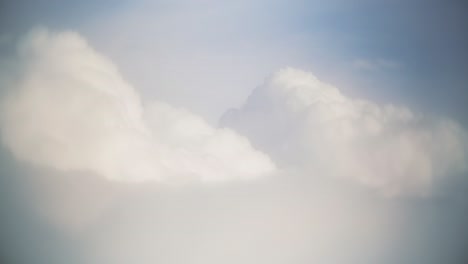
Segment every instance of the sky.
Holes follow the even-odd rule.
[[[209,1],[178,0],[172,1],[66,1],[0,1],[0,223],[0,253],[2,263],[148,264],[211,263],[404,263],[466,263],[468,209],[468,66],[467,5],[461,1],[339,0],[325,1]]]

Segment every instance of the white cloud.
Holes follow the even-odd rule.
[[[52,33],[44,29],[34,29],[20,41],[15,65],[16,69],[14,81],[6,83],[9,94],[2,100],[1,123],[3,141],[20,160],[65,171],[88,171],[102,175],[109,179],[125,181],[158,180],[174,181],[187,180],[217,181],[231,179],[249,179],[272,173],[274,166],[267,156],[253,149],[247,140],[228,129],[217,129],[210,126],[203,120],[191,113],[160,102],[152,102],[145,106],[132,86],[123,79],[114,65],[107,59],[96,52],[77,34],[72,32]]]
[[[286,167],[299,169],[315,177],[332,175],[336,177],[351,178],[365,185],[382,191],[389,196],[401,193],[413,193],[424,194],[429,191],[432,183],[441,177],[466,170],[467,135],[457,122],[448,119],[431,117],[417,114],[406,108],[390,105],[379,105],[368,101],[348,98],[336,88],[320,81],[313,74],[289,68],[277,72],[262,85],[254,91],[241,109],[228,111],[223,118],[222,123],[233,128],[247,136],[256,146],[270,154],[277,164]]]

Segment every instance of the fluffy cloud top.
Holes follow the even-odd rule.
[[[233,128],[247,136],[256,146],[270,154],[275,161],[283,166],[297,168],[309,174],[313,177],[327,175],[354,179],[365,185],[378,189],[389,195],[401,193],[426,193],[436,178],[466,170],[467,158],[467,134],[456,122],[451,120],[420,115],[414,113],[407,108],[390,105],[381,105],[363,100],[348,98],[336,88],[320,81],[313,74],[289,68],[279,71],[253,92],[243,107],[226,113],[222,120],[223,124]]]
[[[17,56],[8,71],[14,70],[15,77],[1,85],[9,90],[1,105],[1,128],[3,141],[19,159],[39,165],[65,171],[87,171],[102,175],[109,179],[125,181],[159,180],[172,181],[187,180],[218,181],[230,179],[251,179],[274,171],[274,166],[267,156],[252,148],[248,140],[229,129],[217,129],[210,126],[205,121],[191,113],[160,102],[154,102],[143,105],[139,96],[132,86],[125,81],[111,62],[91,48],[78,34],[70,32],[52,33],[44,29],[36,29],[27,34],[19,43]]]

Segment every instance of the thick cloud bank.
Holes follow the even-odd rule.
[[[280,166],[293,167],[307,173],[312,177],[334,176],[354,179],[365,185],[378,189],[389,195],[395,195],[401,193],[427,193],[433,182],[441,177],[466,170],[467,156],[467,133],[454,121],[415,114],[407,108],[390,105],[379,105],[368,101],[348,98],[336,88],[320,81],[313,74],[289,68],[279,71],[253,92],[242,108],[229,111],[223,117],[222,124],[235,129],[245,135],[258,147],[269,154]]]
[[[208,125],[205,121],[191,113],[160,102],[152,102],[144,106],[136,91],[122,78],[114,65],[91,48],[78,34],[70,32],[52,33],[44,29],[36,29],[27,34],[19,43],[17,55],[7,70],[14,75],[7,81],[2,79],[2,84],[8,91],[1,103],[1,127],[3,143],[21,160],[63,171],[88,171],[104,176],[108,179],[126,181],[159,180],[174,181],[187,180],[218,181],[230,179],[251,179],[274,171],[274,166],[267,156],[253,149],[248,140],[227,129],[216,129]]]

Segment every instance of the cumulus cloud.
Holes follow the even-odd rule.
[[[31,31],[19,42],[16,57],[7,69],[11,78],[2,80],[2,84],[8,91],[1,101],[1,129],[3,142],[17,158],[41,166],[46,166],[62,171],[86,171],[98,174],[112,180],[131,181],[154,180],[174,181],[185,180],[219,181],[231,179],[250,179],[271,173],[275,166],[266,155],[252,148],[248,140],[227,128],[217,129],[210,126],[204,120],[189,112],[158,101],[143,103],[139,95],[130,84],[123,79],[113,63],[91,48],[83,38],[72,32],[54,33],[40,27]]]
[[[313,177],[333,176],[352,179],[390,195],[407,193],[426,194],[434,182],[444,176],[453,174],[466,170],[467,152],[467,132],[457,123],[449,119],[433,117],[415,113],[407,108],[393,105],[380,105],[369,101],[345,97],[337,88],[319,80],[309,72],[288,68],[280,71],[273,75],[261,86],[254,90],[242,108],[228,111],[221,120],[224,125],[235,129],[249,138],[255,146],[268,153],[278,165],[301,170]]]

